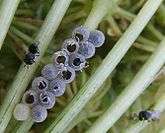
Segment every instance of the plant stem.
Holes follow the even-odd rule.
[[[141,6],[142,8],[143,3],[144,5],[145,0],[139,0],[135,5],[134,4],[130,10],[133,12],[137,11]]]
[[[17,9],[16,13],[14,14],[17,16],[33,16],[34,15],[32,11],[29,9]]]
[[[0,49],[1,49],[3,42],[5,38],[10,25],[13,18],[16,10],[20,1],[21,0],[3,0],[2,3],[0,10],[0,28],[1,26],[0,35]]]
[[[110,26],[112,29],[110,29],[114,32],[110,34],[112,34],[113,37],[113,35],[117,36],[121,36],[122,34],[122,32],[117,24],[111,14],[107,17],[107,21],[109,22]]]
[[[122,15],[127,19],[130,21],[132,21],[136,16],[136,15],[121,8],[117,7],[116,12]],[[161,32],[158,31],[153,25],[154,24],[149,23],[147,26],[147,27],[151,32],[158,40],[162,40],[163,36],[164,37]]]
[[[149,0],[142,9],[139,14],[136,18],[114,47],[109,53],[103,61],[102,63],[96,71],[87,82],[70,103],[57,118],[50,126],[46,131],[48,133],[48,132],[52,132],[61,133],[69,124],[83,108],[86,104],[92,97],[115,68],[131,46],[136,39],[142,31],[146,25],[158,8],[162,1],[163,0],[156,0],[158,1],[153,0]],[[95,19],[99,20],[95,17],[88,17],[88,19],[93,19],[91,20],[87,20],[86,27],[87,25],[87,28],[89,23],[89,27],[93,28],[97,27],[98,21],[97,23]],[[94,11],[92,10],[91,14],[89,16],[95,15]],[[88,22],[90,22],[95,26],[93,26]],[[96,12],[98,12],[96,9],[95,7]],[[97,9],[101,10],[100,8]],[[100,18],[99,21],[101,21]]]
[[[70,130],[76,126],[76,125],[85,120],[93,117],[96,117],[103,113],[103,111],[92,112],[88,112],[84,110],[81,110],[83,111],[79,113],[78,117],[75,118],[72,124],[71,122],[70,125],[66,128],[64,132],[66,133],[70,132]]]
[[[15,25],[21,28],[33,31],[37,31],[38,29],[39,28],[31,24],[19,21],[15,20],[13,20],[13,25]]]
[[[158,133],[165,133],[165,128],[163,129]]]
[[[137,39],[137,41],[144,44],[149,45],[154,47],[157,46],[158,43],[156,42],[154,42],[142,36],[139,36]]]
[[[9,31],[8,30],[8,34],[10,38],[9,40],[10,46],[13,51],[22,62],[24,55],[24,54],[28,48],[22,41],[22,40],[15,35],[13,34]]]
[[[150,22],[147,27],[158,40],[162,40],[164,36],[161,32],[159,32]]]
[[[141,131],[151,123],[148,122],[138,122],[134,124],[127,129],[126,129],[125,133],[139,133]],[[165,95],[163,95],[157,102],[153,109],[156,111],[158,111],[163,112],[165,109]],[[165,42],[164,40],[164,44],[165,46]]]
[[[95,0],[93,4],[93,7],[84,25],[91,29],[96,29],[101,21],[102,21],[103,17],[105,17],[107,15],[108,11],[109,8],[109,10],[112,9],[113,6],[115,2],[119,1],[117,0]]]
[[[12,26],[9,28],[10,31],[22,39],[26,42],[30,44],[31,43],[33,42],[33,39],[26,34],[16,28]]]
[[[46,49],[59,25],[68,7],[71,2],[71,0],[56,0],[53,4],[48,14],[46,19],[39,32],[35,40],[39,41],[40,42],[39,49],[40,51],[40,55],[36,61],[36,63],[35,63],[28,68],[24,66],[25,64],[23,63],[20,68],[13,82],[8,90],[9,90],[7,95],[5,98],[3,103],[1,107],[0,114],[0,132],[3,132],[7,126],[8,123],[12,115],[13,110],[15,106],[19,101],[22,95],[31,79],[33,74],[37,67],[42,56],[43,56]]]
[[[113,126],[113,125],[131,105],[136,99],[152,82],[154,78],[154,77],[159,71],[164,64],[165,62],[165,37],[164,39],[160,44],[157,49],[154,53],[142,68],[137,74],[133,80],[132,81],[124,90],[121,94],[116,100],[102,116],[98,118],[91,128],[86,132],[93,132],[98,133],[96,132],[102,133],[106,132],[109,128]]]
[[[22,123],[18,129],[17,129],[16,133],[28,133],[28,132],[33,124],[34,123],[32,119],[30,117],[29,119]]]

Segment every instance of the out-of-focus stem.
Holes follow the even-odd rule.
[[[0,8],[0,29],[1,27],[0,32],[0,49],[1,49],[3,42],[5,38],[10,25],[13,18],[16,10],[20,1],[21,0],[3,0],[1,5]]]

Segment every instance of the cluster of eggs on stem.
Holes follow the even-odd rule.
[[[53,58],[53,62],[52,64],[48,64],[43,68],[41,72],[41,76],[35,78],[32,82],[31,88],[24,93],[21,103],[16,105],[14,112],[14,115],[15,119],[20,120],[26,120],[29,115],[29,113],[34,122],[43,122],[47,117],[47,109],[51,109],[55,105],[56,97],[63,95],[65,91],[66,85],[70,83],[75,79],[76,71],[80,71],[84,69],[86,67],[87,63],[86,59],[88,59],[95,55],[95,48],[98,47],[102,46],[105,40],[104,34],[101,31],[97,30],[90,31],[89,29],[83,26],[79,26],[81,27],[78,27],[73,30],[71,38],[64,40],[61,50],[58,51],[54,53]],[[31,65],[34,63],[34,60],[29,60],[26,56],[25,60],[24,60],[26,64]],[[31,53],[31,48],[29,48],[29,53]],[[38,54],[38,49],[37,52]]]

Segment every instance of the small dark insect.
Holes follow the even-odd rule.
[[[28,49],[28,53],[25,54],[24,61],[26,65],[31,65],[36,62],[35,61],[35,60],[37,56],[39,56],[38,42],[34,42],[36,43],[32,43],[29,47]]]
[[[152,121],[159,120],[160,114],[160,112],[158,111],[142,110],[144,111],[140,111],[138,114],[134,114],[134,119],[135,117],[138,118],[139,121],[147,121],[145,120],[150,121]]]
[[[29,48],[28,49],[30,53],[37,54],[39,54],[39,48],[38,47],[39,43],[37,42],[33,43],[29,46]]]
[[[32,65],[35,61],[36,55],[31,53],[27,53],[25,56],[24,61],[26,65]]]

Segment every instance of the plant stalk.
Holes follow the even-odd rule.
[[[0,12],[0,28],[1,26],[0,35],[0,50],[2,46],[2,45],[8,31],[10,25],[14,16],[16,10],[20,1],[21,0],[3,0],[1,5]]]
[[[19,37],[26,42],[30,44],[31,43],[33,42],[33,39],[26,34],[19,30],[13,26],[12,25],[9,29],[9,31],[10,31]]]
[[[88,27],[88,28],[92,30],[92,29],[96,29],[97,28],[99,24],[102,20],[107,14],[108,13],[108,9],[110,10],[112,9],[114,4],[119,1],[117,0],[95,0],[93,4],[93,7],[84,25]]]
[[[34,124],[34,120],[33,122],[32,118],[29,118],[29,119],[22,123],[18,129],[17,128],[16,133],[28,133],[28,132],[33,124]]]
[[[130,21],[132,21],[136,16],[136,15],[121,8],[117,7],[116,12],[116,13],[120,14]],[[160,31],[159,33],[159,30],[156,29],[153,25],[154,24],[149,23],[147,26],[147,27],[158,40],[162,40],[164,36],[163,35]]]
[[[94,124],[92,126],[87,132],[88,133],[94,133],[92,132],[99,133],[103,133],[107,131],[109,131],[107,130],[113,126],[113,125],[122,115],[143,91],[151,84],[153,80],[155,75],[158,73],[161,68],[165,63],[165,37],[162,42],[160,44],[157,49],[154,53],[137,74],[132,81],[124,90],[121,94],[116,100],[102,116],[98,118]],[[161,107],[159,103],[159,108]],[[165,100],[162,102],[165,103]],[[155,108],[158,109],[158,107]]]

